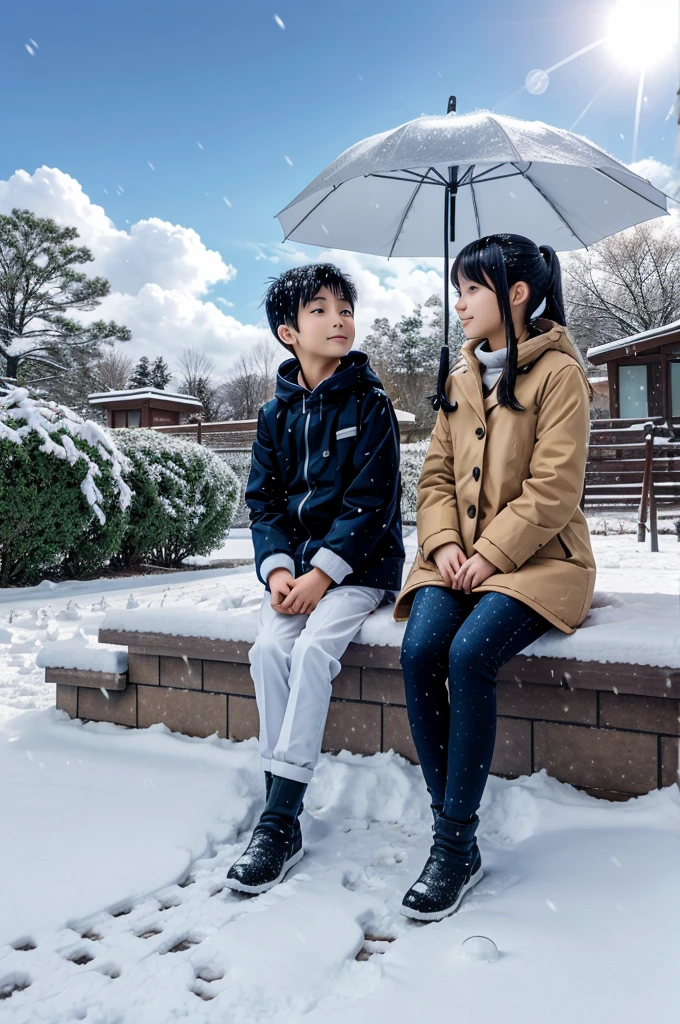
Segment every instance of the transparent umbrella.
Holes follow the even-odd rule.
[[[560,251],[584,247],[625,228],[668,213],[665,194],[584,137],[537,121],[530,122],[485,111],[462,115],[455,113],[455,97],[450,97],[447,115],[421,117],[356,143],[331,163],[301,194],[277,214],[286,240],[388,256],[445,257],[444,339],[435,408],[445,403],[444,384],[448,371],[449,302],[449,261],[466,243],[490,233],[509,232],[529,236]]]

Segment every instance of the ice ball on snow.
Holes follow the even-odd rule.
[[[497,960],[499,955],[498,949],[495,943],[487,937],[479,935],[468,937],[461,945],[461,955],[463,959],[481,962],[493,962]]]
[[[527,74],[525,81],[525,85],[528,92],[532,95],[541,95],[546,91],[549,85],[549,75],[544,71],[540,69],[534,69]]]

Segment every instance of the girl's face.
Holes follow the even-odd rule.
[[[461,321],[464,333],[467,339],[482,339],[496,335],[504,330],[503,322],[498,302],[490,281],[486,287],[460,276],[458,280],[460,295],[455,307]]]

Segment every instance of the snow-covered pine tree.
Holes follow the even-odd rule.
[[[161,390],[165,388],[172,378],[172,375],[167,364],[160,355],[155,360],[151,368],[151,382],[152,386]]]
[[[101,354],[103,344],[131,339],[129,328],[101,320],[83,323],[73,317],[75,313],[94,310],[110,291],[109,281],[100,277],[89,278],[80,268],[95,259],[89,248],[76,244],[79,233],[75,227],[59,226],[53,219],[36,217],[31,211],[14,208],[10,214],[0,214],[0,290],[3,300],[0,304],[0,375],[14,381],[34,383],[49,380],[44,389],[56,396],[59,382],[75,369],[79,372]]]
[[[130,376],[127,385],[129,389],[134,389],[153,386],[152,375],[152,368],[147,356],[142,356]]]

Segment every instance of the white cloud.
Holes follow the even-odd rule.
[[[9,212],[12,207],[28,208],[39,216],[49,216],[59,223],[76,226],[81,242],[92,250],[95,260],[89,271],[106,277],[111,285],[112,292],[90,316],[115,319],[132,329],[133,342],[124,349],[134,355],[163,356],[172,366],[183,348],[192,344],[204,348],[222,373],[245,350],[268,333],[263,326],[244,325],[204,297],[214,284],[230,282],[236,275],[236,268],[224,261],[219,253],[206,247],[196,231],[155,218],[140,220],[127,231],[117,228],[101,206],[92,202],[76,179],[55,168],[41,167],[33,175],[20,169],[6,181],[0,181],[0,211]]]
[[[680,169],[661,162],[651,157],[627,165],[631,170],[652,183],[656,187],[668,195],[680,201]]]
[[[231,280],[236,274],[235,267],[225,263],[219,253],[206,247],[194,230],[154,218],[139,221],[128,231],[118,229],[102,207],[92,202],[76,179],[55,168],[41,167],[32,175],[20,169],[7,180],[0,182],[0,210],[8,211],[14,206],[31,209],[38,216],[50,216],[59,223],[73,225],[78,229],[82,243],[91,248],[96,259],[96,271],[109,279],[113,290],[124,292],[135,292],[148,282],[172,289],[177,288],[193,295],[203,294],[214,284]]]
[[[133,331],[133,350],[151,356],[162,355],[172,365],[184,347],[198,346],[214,361],[219,371],[223,373],[240,353],[250,350],[255,343],[269,334],[269,330],[261,326],[244,324],[223,312],[214,302],[202,300],[177,289],[165,289],[155,284],[146,284],[135,294],[113,293],[103,300],[95,315],[127,324]]]

